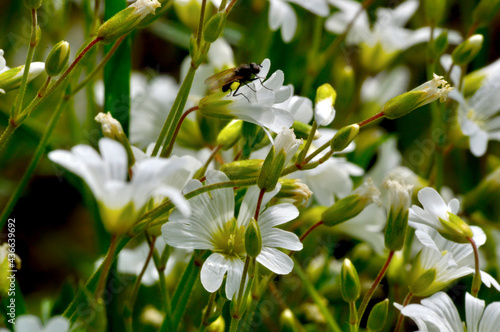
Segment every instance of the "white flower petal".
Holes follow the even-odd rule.
[[[471,151],[474,156],[478,157],[482,156],[486,153],[488,142],[488,133],[482,130],[479,130],[478,132],[471,136],[470,135],[469,142]]]
[[[257,261],[264,266],[273,272],[277,274],[285,275],[291,272],[293,268],[293,260],[287,255],[275,248],[263,247],[261,253],[257,257]]]
[[[466,314],[467,332],[477,332],[478,330],[479,323],[485,307],[485,301],[478,299],[474,297],[468,293],[466,293],[466,298],[465,302],[466,310]]]
[[[225,288],[227,299],[231,300],[240,287],[244,265],[243,261],[238,259],[234,259],[229,261],[229,266],[228,275],[226,279],[226,284]],[[245,281],[248,282],[248,277]]]
[[[298,251],[303,249],[303,246],[299,239],[297,235],[291,232],[276,228],[270,228],[272,229],[261,230],[262,241],[262,245],[266,247],[282,248],[289,250]]]
[[[292,204],[286,203],[272,206],[267,209],[259,215],[258,223],[261,229],[266,229],[289,222],[289,221],[293,220],[299,216],[299,212],[297,208]]]
[[[500,302],[494,302],[487,306],[483,314],[483,316],[479,325],[479,332],[484,332],[497,331],[500,324]]]
[[[216,253],[212,253],[207,259],[204,263],[201,270],[200,279],[203,286],[208,292],[212,293],[218,290],[222,284],[224,276],[230,267],[230,261],[226,259],[223,255]]]

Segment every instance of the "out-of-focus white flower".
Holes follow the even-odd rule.
[[[4,72],[4,71],[9,69],[6,65],[6,61],[3,55],[4,55],[4,52],[1,48],[0,51],[0,73]]]
[[[455,299],[452,300],[445,292],[438,292],[430,297],[422,300],[420,304],[411,304],[404,307],[398,304],[394,304],[401,312],[402,315],[409,317],[417,324],[419,331],[428,331],[451,332],[464,331],[464,325],[455,304]],[[500,302],[493,302],[486,307],[485,301],[478,299],[466,292],[465,308],[466,312],[466,331],[489,332],[497,331],[500,323]]]
[[[182,172],[185,162],[182,158],[175,159],[153,158],[137,161],[132,168],[132,178],[128,182],[127,155],[125,149],[121,144],[108,138],[103,138],[99,141],[100,155],[91,147],[83,144],[73,147],[71,151],[56,150],[49,153],[49,159],[57,163],[83,178],[96,198],[103,223],[110,233],[119,233],[126,232],[136,221],[148,201],[155,195],[161,195],[168,198],[185,214],[189,214],[191,208],[178,188],[163,184],[162,180],[174,173]]]
[[[313,116],[313,112],[312,101],[308,98],[294,95],[294,89],[293,85],[286,85],[290,90],[290,94],[292,97],[288,99],[281,103],[276,103],[274,108],[285,110],[292,116],[294,121],[298,121],[307,124],[311,121]]]
[[[390,99],[407,91],[410,79],[410,70],[406,67],[400,66],[388,71],[384,71],[372,77],[367,77],[363,83],[361,89],[361,101],[364,103],[372,102],[381,107]]]
[[[336,97],[336,92],[330,84],[323,84],[317,89],[315,102],[314,113],[315,120],[319,126],[327,126],[334,120],[336,112],[334,108],[334,105]]]
[[[232,188],[217,189],[194,197],[189,201],[193,207],[192,215],[187,218],[174,209],[169,220],[162,228],[162,233],[168,244],[174,247],[188,249],[212,250],[212,253],[204,263],[201,272],[201,283],[208,292],[216,292],[222,284],[224,277],[227,273],[225,292],[228,299],[232,299],[240,284],[246,255],[244,240],[245,236],[245,229],[254,215],[260,190],[256,186],[252,186],[247,191],[240,208],[237,219],[234,217],[235,211],[234,192]],[[264,195],[258,220],[262,241],[262,250],[256,259],[260,263],[275,273],[280,274],[289,274],[293,267],[293,260],[276,248],[282,248],[290,250],[301,250],[303,246],[295,234],[274,227],[295,219],[298,215],[298,209],[290,204],[280,204],[266,208],[266,204],[277,194],[281,187],[279,183],[274,190]],[[207,184],[229,181],[225,174],[218,171],[208,171],[207,176]],[[195,179],[187,184],[186,193],[199,188],[203,185]]]
[[[297,17],[292,7],[289,2],[297,4],[315,14],[324,17],[328,15],[329,9],[326,0],[269,0],[270,4],[269,15],[269,25],[272,31],[275,31],[281,28],[281,35],[284,42],[287,43],[291,41],[295,33],[297,26]]]
[[[4,93],[7,91],[18,88],[20,86],[24,72],[24,65],[16,67],[11,69],[6,65],[6,61],[4,57],[3,58],[4,52],[1,48],[0,51],[0,93]],[[45,64],[42,62],[31,62],[27,82],[29,82],[45,71]]]
[[[70,323],[66,317],[60,316],[51,317],[46,323],[44,327],[41,320],[39,317],[32,315],[22,315],[17,318],[15,322],[14,328],[14,332],[65,332],[69,331]],[[0,332],[8,332],[9,330],[5,328],[0,328]]]

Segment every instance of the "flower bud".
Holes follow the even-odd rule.
[[[334,152],[339,152],[345,149],[352,141],[356,137],[359,132],[359,124],[351,124],[353,125],[346,126],[340,129],[334,136],[331,142],[331,150]]]
[[[225,330],[225,321],[222,315],[220,315],[213,323],[209,325],[206,329],[207,332],[224,332]]]
[[[454,214],[448,211],[448,220],[441,218],[439,220],[444,229],[438,229],[439,233],[448,240],[459,243],[469,243],[469,239],[473,239],[473,233],[471,229],[468,224],[464,222],[461,218]]]
[[[268,192],[274,190],[279,179],[285,163],[286,154],[282,148],[275,156],[275,146],[273,145],[266,158],[262,166],[257,182],[258,187],[267,191]]]
[[[434,26],[438,25],[441,21],[446,8],[446,0],[425,0],[425,8],[427,19],[429,23],[430,24]]]
[[[228,92],[221,92],[208,95],[200,100],[198,112],[199,111],[203,116],[210,117],[231,120],[236,118],[236,116],[232,115],[229,106],[235,101],[230,99],[224,99]]]
[[[95,118],[96,121],[101,124],[101,128],[104,136],[113,139],[117,140],[121,140],[121,137],[125,135],[122,127],[119,121],[114,118],[109,111],[107,114],[100,112]]]
[[[255,178],[260,175],[260,171],[263,166],[264,161],[259,159],[252,159],[246,160],[236,161],[224,164],[220,167],[220,171],[224,172],[228,176],[230,180],[241,180],[246,179]]]
[[[61,41],[55,45],[52,49],[47,58],[45,64],[45,70],[48,76],[56,76],[60,74],[63,70],[67,63],[70,55],[70,47],[68,42],[64,41]]]
[[[176,142],[179,146],[193,150],[200,150],[205,147],[204,140],[199,126],[197,122],[192,120],[188,118],[185,118],[181,126],[179,133],[177,137]]]
[[[222,33],[225,26],[227,14],[226,11],[221,11],[212,16],[206,24],[203,30],[203,39],[208,43],[212,43],[216,41]]]
[[[199,19],[201,11],[201,2],[196,0],[185,0],[181,1],[174,1],[173,6],[179,20],[183,23],[193,31],[197,30],[199,23]]]
[[[297,138],[303,139],[307,139],[311,131],[312,127],[311,125],[306,124],[299,121],[294,121],[292,127],[291,127],[296,135]],[[315,134],[314,139],[316,139],[320,137],[319,133],[316,130]]]
[[[237,143],[241,136],[241,132],[243,121],[239,120],[232,120],[222,129],[218,135],[217,140],[217,146],[221,146],[223,150],[227,150]]]
[[[387,68],[399,53],[398,50],[387,52],[379,41],[374,45],[369,45],[366,43],[361,44],[360,56],[362,65],[369,73],[373,74],[378,73],[382,71]]]
[[[96,36],[104,43],[110,43],[133,30],[141,21],[145,17],[149,14],[154,14],[156,8],[160,7],[162,5],[156,0],[138,0],[116,14],[107,21],[101,25]]]
[[[330,124],[333,120],[335,116],[335,111],[334,106],[336,98],[336,92],[330,84],[323,84],[317,89],[316,94],[314,113],[315,113],[315,120],[319,126],[326,126]]]
[[[356,269],[349,259],[344,259],[341,269],[341,293],[344,300],[349,303],[356,301],[360,295],[361,287],[359,277]]]
[[[262,239],[259,226],[257,221],[252,217],[245,231],[245,248],[247,255],[253,258],[257,257],[260,253],[262,249]]]
[[[288,308],[287,308],[281,312],[279,322],[280,320],[280,331],[285,332],[297,332],[299,331],[297,327],[299,323],[297,321],[292,311]]]
[[[434,283],[436,276],[437,273],[435,269],[431,269],[426,271],[422,274],[417,277],[414,281],[410,283],[409,288],[413,295],[418,296],[425,296],[429,295],[428,291],[431,285]]]
[[[387,319],[389,299],[385,299],[385,300],[378,303],[373,307],[369,315],[367,325],[367,329],[374,332],[382,330],[385,324]]]
[[[8,295],[10,287],[11,279],[7,278],[10,276],[9,270],[15,270],[21,268],[21,260],[17,254],[10,252],[10,247],[7,243],[3,243],[0,247],[0,296],[5,297]]]
[[[274,145],[275,149],[275,158],[282,150],[285,155],[285,166],[290,161],[304,141],[301,139],[296,139],[295,132],[291,129],[285,129],[277,135]]]
[[[488,26],[495,16],[497,12],[500,8],[500,1],[496,0],[481,0],[474,9],[472,14],[473,22],[478,24],[478,27],[484,27]]]
[[[3,92],[9,91],[15,89],[19,87],[21,83],[24,71],[24,65],[17,67],[1,72],[0,75],[0,91],[5,91]],[[30,66],[28,77],[28,82],[32,81],[35,78],[43,72],[44,72],[44,68],[45,64],[42,62],[33,62]]]
[[[447,30],[443,30],[441,34],[436,38],[433,45],[434,55],[436,58],[440,56],[445,52],[448,47],[448,34]]]
[[[29,9],[37,9],[41,7],[42,0],[24,0],[24,5]]]
[[[285,198],[292,199],[295,206],[305,207],[307,203],[312,195],[312,192],[307,185],[298,179],[282,178],[278,181],[281,185],[281,189],[275,197],[280,198]]]
[[[480,34],[475,34],[470,37],[455,48],[452,53],[452,58],[454,63],[461,66],[466,65],[471,62],[481,49],[484,39],[484,37]]]
[[[385,184],[389,190],[390,204],[385,232],[385,245],[388,250],[393,251],[401,250],[404,244],[408,222],[409,209],[411,202],[413,185],[404,184],[406,183],[393,180],[388,180]]]
[[[389,119],[395,119],[405,115],[417,108],[439,99],[442,102],[446,100],[448,94],[453,88],[440,76],[434,74],[434,78],[427,82],[410,91],[395,97],[387,101],[383,108],[384,115]]]
[[[341,199],[336,202],[329,208],[323,212],[321,221],[322,220],[326,226],[334,226],[350,219],[358,215],[365,207],[373,202],[379,202],[380,191],[374,186],[372,179],[368,179],[367,181],[355,190],[353,194]]]

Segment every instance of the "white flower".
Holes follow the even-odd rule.
[[[500,88],[500,72],[499,74],[489,77],[484,81],[482,86],[467,100],[458,92],[451,91],[450,97],[459,102],[458,119],[461,129],[464,135],[469,136],[470,149],[473,155],[479,157],[485,154],[489,140],[495,140],[500,141],[500,95],[497,93]]]
[[[459,207],[459,201],[455,198],[451,200],[446,204],[443,199],[435,189],[428,187],[421,189],[418,193],[418,198],[424,209],[414,205],[411,207],[409,216],[410,226],[418,223],[426,225],[440,231],[446,231],[443,226],[440,220],[441,219],[448,221],[450,213],[457,214]]]
[[[298,150],[301,145],[302,145],[303,141],[302,139],[296,139],[295,133],[294,133],[293,129],[284,128],[283,131],[278,134],[276,138],[274,143],[275,151],[276,156],[282,149],[284,152],[286,157],[284,165],[286,166]]]
[[[124,147],[119,143],[107,138],[102,138],[99,142],[101,155],[88,145],[76,145],[71,151],[57,150],[49,153],[49,159],[57,163],[83,178],[96,198],[105,227],[112,233],[127,231],[137,220],[145,205],[153,195],[161,194],[169,198],[184,214],[189,214],[190,206],[177,188],[163,184],[162,180],[169,176],[182,170],[186,162],[182,158],[176,159],[150,158],[136,162],[131,171],[132,175],[131,180],[127,181],[128,172],[127,165],[127,155]]]
[[[464,331],[464,326],[462,322],[458,311],[455,305],[456,301],[451,299],[445,292],[438,292],[430,297],[421,301],[421,304],[410,304],[403,308],[399,304],[394,305],[401,310],[401,314],[414,320],[418,327],[419,331],[428,331],[451,332]],[[496,302],[492,303],[485,308],[485,301],[478,299],[466,292],[465,308],[466,310],[466,331],[489,332],[497,331],[500,323],[500,302]]]
[[[0,73],[1,73],[9,69],[6,65],[6,61],[3,55],[4,55],[4,52],[1,48],[0,50]]]
[[[403,212],[406,213],[410,206],[412,197],[413,185],[408,184],[403,181],[392,179],[388,179],[383,185],[388,189],[389,195],[389,204],[390,210],[392,210],[395,216]]]
[[[172,212],[169,222],[162,226],[162,233],[167,243],[173,247],[189,249],[211,250],[212,253],[205,262],[201,270],[201,283],[208,292],[214,292],[220,288],[225,274],[227,273],[225,292],[230,300],[239,287],[246,255],[244,242],[245,228],[254,215],[260,190],[255,186],[248,189],[240,208],[237,220],[235,216],[235,205],[234,192],[232,188],[219,189],[193,197],[190,201],[193,207],[191,216],[186,218],[176,210]],[[298,215],[298,210],[292,204],[281,204],[265,208],[270,199],[280,190],[279,183],[275,190],[264,195],[258,220],[262,238],[262,251],[257,257],[257,261],[275,273],[280,274],[289,274],[293,267],[293,261],[285,254],[276,247],[297,251],[302,249],[302,245],[295,234],[274,227],[295,219]],[[219,183],[229,180],[224,173],[217,171],[208,171],[207,176],[207,184]],[[196,180],[191,180],[184,191],[188,192],[199,188],[203,185]]]
[[[275,108],[285,110],[290,113],[294,120],[307,124],[311,121],[313,116],[313,112],[312,101],[308,98],[294,95],[294,89],[293,85],[286,85],[290,90],[290,98],[281,103],[275,103]]]
[[[328,15],[329,9],[326,0],[269,0],[270,4],[269,15],[269,25],[272,31],[275,31],[281,28],[281,35],[284,42],[286,43],[290,42],[295,34],[297,23],[297,18],[292,6],[287,2],[291,2],[299,5],[317,15],[324,17]]]
[[[333,106],[335,102],[336,96],[336,91],[328,84],[323,84],[317,89],[316,94],[315,104],[314,111],[314,116],[315,120],[319,126],[326,126],[330,124],[335,118],[336,112]]]
[[[156,0],[137,0],[137,1],[130,5],[130,7],[134,7],[137,9],[136,10],[133,15],[138,15],[138,16],[137,20],[141,20],[146,16],[151,13],[152,14],[154,14],[156,9],[157,8],[161,7],[161,4]]]
[[[114,118],[109,111],[107,114],[101,112],[95,117],[95,121],[101,124],[101,128],[104,136],[111,138],[117,138],[122,135],[125,135],[122,127],[119,121]]]
[[[49,319],[45,325],[45,326],[42,325],[42,321],[37,316],[31,315],[22,315],[17,318],[14,327],[14,332],[65,332],[69,331],[70,325],[69,320],[62,316],[55,316]],[[7,332],[10,331],[4,328],[0,328],[0,332]]]
[[[419,224],[410,223],[410,226],[416,228],[415,234],[419,241],[424,247],[421,256],[423,256],[421,261],[425,262],[426,268],[430,268],[437,265],[437,272],[432,293],[441,289],[453,281],[463,276],[475,273],[474,264],[473,250],[471,245],[467,243],[457,243],[446,239],[437,232],[434,228]],[[471,226],[474,241],[477,247],[482,246],[486,241],[486,236],[480,227],[475,226]],[[490,275],[484,271],[480,271],[482,282],[489,288],[493,285],[496,289],[500,291],[500,284]],[[445,257],[449,265],[438,263]]]

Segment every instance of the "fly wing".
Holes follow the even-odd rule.
[[[215,90],[227,84],[237,81],[240,77],[235,74],[235,69],[237,68],[232,68],[220,72],[213,75],[207,78],[204,82],[208,87],[211,90]]]

